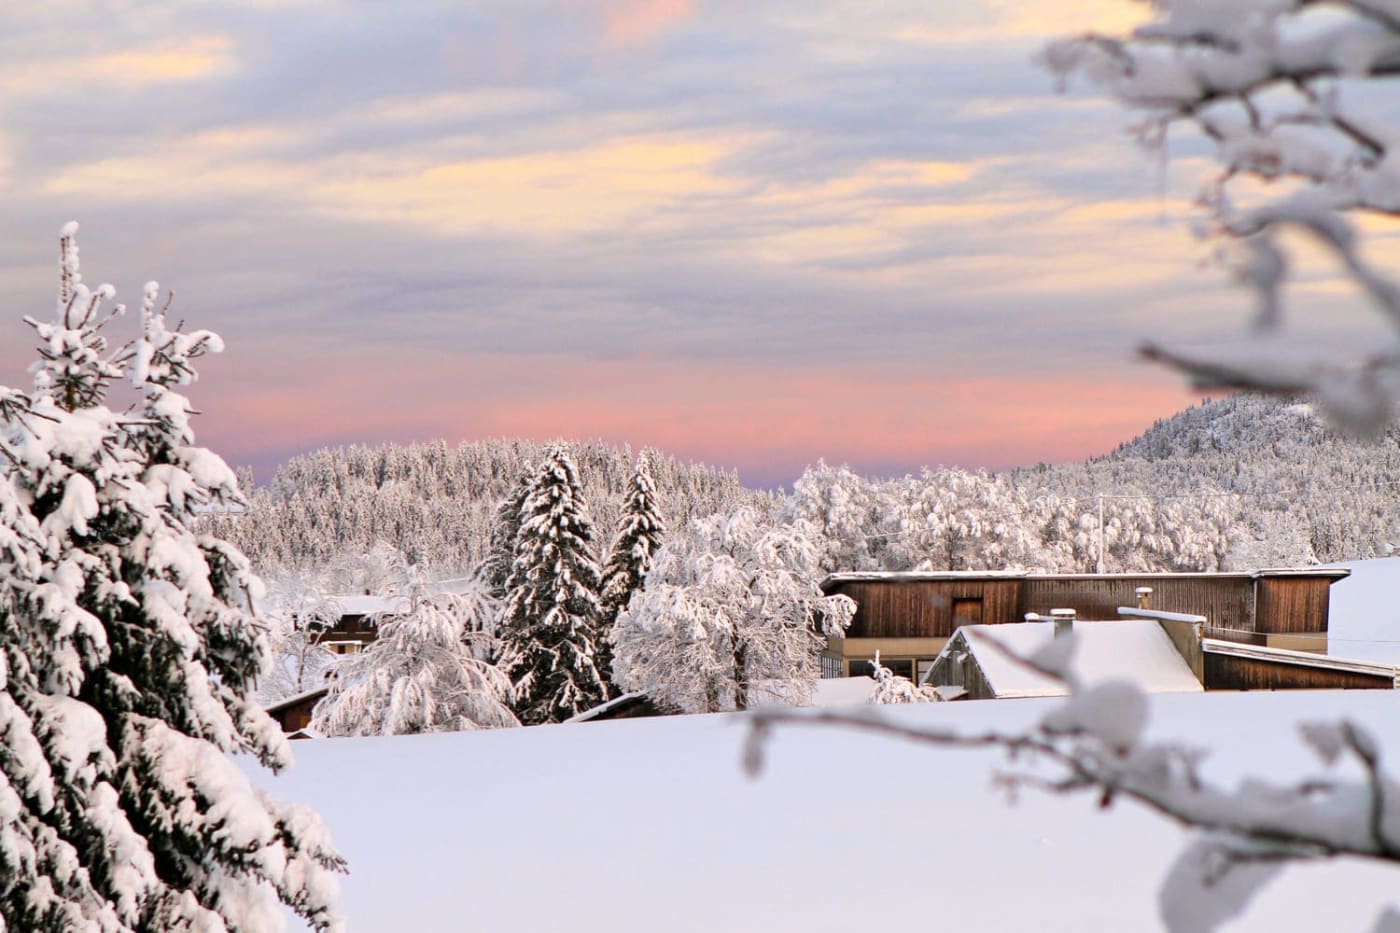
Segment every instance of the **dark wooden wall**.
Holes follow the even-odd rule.
[[[1262,577],[1257,581],[1256,598],[1257,602],[1255,631],[1270,634],[1294,634],[1325,633],[1328,629],[1329,596],[1332,580],[1324,577]]]
[[[270,714],[280,725],[284,733],[290,733],[305,728],[310,724],[314,708],[319,701],[326,695],[322,692],[318,692],[304,698],[296,703],[285,706]]]
[[[316,641],[329,644],[345,641],[360,641],[366,644],[376,640],[378,636],[377,616],[342,615],[335,625],[322,631]]]
[[[1017,611],[1021,579],[1004,580],[844,581],[831,585],[827,591],[830,595],[845,594],[857,603],[857,611],[846,636],[853,638],[949,637],[954,630],[953,601],[960,599],[981,599],[981,622],[992,623],[1022,621]]]
[[[1117,608],[1138,606],[1136,588],[1145,586],[1153,588],[1150,607],[1155,610],[1207,616],[1212,627],[1245,631],[1251,630],[1252,580],[1246,577],[1220,577],[1186,576],[1175,577],[1063,577],[1031,578],[1026,580],[1020,616],[1029,613],[1047,614],[1057,608],[1074,608],[1081,619],[1110,620],[1118,618]]]
[[[1394,677],[1274,662],[1209,653],[1205,655],[1205,687],[1209,690],[1333,689],[1393,689]]]

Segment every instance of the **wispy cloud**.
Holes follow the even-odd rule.
[[[708,0],[528,0],[465,5],[426,0],[381,4],[320,0],[222,4],[126,4],[97,31],[84,4],[57,2],[0,8],[0,292],[9,307],[33,313],[49,306],[53,231],[71,216],[84,221],[84,255],[95,279],[110,278],[130,296],[153,275],[175,288],[182,312],[230,337],[230,357],[210,364],[209,431],[237,457],[259,459],[331,439],[509,434],[606,434],[783,477],[816,457],[912,468],[925,461],[996,463],[1086,453],[1179,404],[1182,395],[1154,374],[1124,364],[1147,327],[1181,333],[1249,314],[1219,278],[1195,270],[1199,249],[1180,226],[1204,163],[1187,149],[1165,176],[1122,133],[1122,115],[1094,100],[1057,96],[1030,59],[1044,37],[1066,29],[1115,26],[1136,4],[1086,0],[1052,11],[1029,0],[967,5],[837,0],[793,4]],[[0,342],[0,382],[21,382],[27,354],[17,318]],[[1329,311],[1346,303],[1319,271],[1315,294]],[[1090,388],[1111,369],[1112,406]]]

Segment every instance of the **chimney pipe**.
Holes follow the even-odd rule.
[[[1150,599],[1153,589],[1150,587],[1137,587],[1135,593],[1138,598],[1138,609],[1146,610],[1150,608]]]
[[[1072,632],[1076,614],[1076,609],[1052,609],[1050,614],[1054,625],[1054,637],[1058,638],[1067,635]]]

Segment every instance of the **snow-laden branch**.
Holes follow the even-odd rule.
[[[1030,659],[1016,659],[1042,674],[1062,680],[1072,693],[1027,730],[964,732],[954,728],[916,726],[869,712],[762,710],[754,714],[743,754],[743,766],[752,776],[762,772],[768,739],[778,726],[847,728],[935,747],[1004,749],[1012,766],[997,779],[1007,791],[1029,788],[1060,794],[1085,794],[1106,808],[1121,799],[1132,801],[1199,833],[1178,858],[1160,894],[1163,921],[1173,933],[1208,931],[1243,911],[1252,895],[1288,862],[1342,856],[1400,863],[1400,808],[1391,805],[1400,786],[1382,772],[1379,746],[1366,730],[1352,722],[1304,723],[1299,731],[1322,765],[1331,767],[1348,758],[1360,766],[1361,778],[1309,777],[1290,784],[1254,779],[1230,790],[1207,781],[1201,772],[1202,751],[1178,743],[1146,741],[1147,697],[1128,681],[1109,681],[1086,688],[1068,676],[1074,637],[1057,639]]]
[[[1355,211],[1400,218],[1400,137],[1387,122],[1400,75],[1400,11],[1380,0],[1153,0],[1151,20],[1121,37],[1092,32],[1050,44],[1041,59],[1062,84],[1080,75],[1144,117],[1136,132],[1146,144],[1163,148],[1173,128],[1191,128],[1214,143],[1218,169],[1205,183],[1198,201],[1211,212],[1205,232],[1239,244],[1238,278],[1258,296],[1255,331],[1279,330],[1292,259],[1276,237],[1285,228],[1303,229],[1319,242],[1388,331],[1378,352],[1347,360],[1323,350],[1304,362],[1222,360],[1209,354],[1150,345],[1143,355],[1183,371],[1198,384],[1316,397],[1341,427],[1371,435],[1391,419],[1400,375],[1400,287],[1362,256],[1359,237],[1344,216]]]

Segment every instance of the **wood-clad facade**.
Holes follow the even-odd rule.
[[[307,728],[312,720],[315,706],[330,692],[327,686],[301,694],[285,699],[265,708],[266,712],[279,723],[284,733],[298,733]]]
[[[1256,644],[1326,651],[1330,585],[1349,575],[1345,569],[1312,569],[1304,570],[1266,570],[1247,573],[1124,574],[1032,574],[1013,572],[855,573],[833,574],[821,582],[824,593],[848,595],[858,608],[845,637],[831,639],[822,665],[825,673],[867,674],[875,651],[899,673],[917,676],[930,666],[954,631],[963,624],[996,624],[1022,622],[1028,614],[1047,615],[1054,609],[1072,609],[1081,619],[1106,620],[1118,618],[1118,608],[1137,606],[1139,590],[1149,588],[1151,609],[1205,617],[1209,636]]]
[[[1020,610],[1022,579],[983,578],[979,579],[921,579],[895,585],[873,580],[837,581],[822,587],[829,595],[844,594],[856,601],[857,609],[847,637],[885,639],[949,637],[958,625],[1015,620]]]
[[[1206,639],[1203,643],[1203,685],[1209,690],[1341,689],[1395,689],[1396,669],[1390,665],[1353,661],[1305,652],[1237,644],[1229,641]]]

